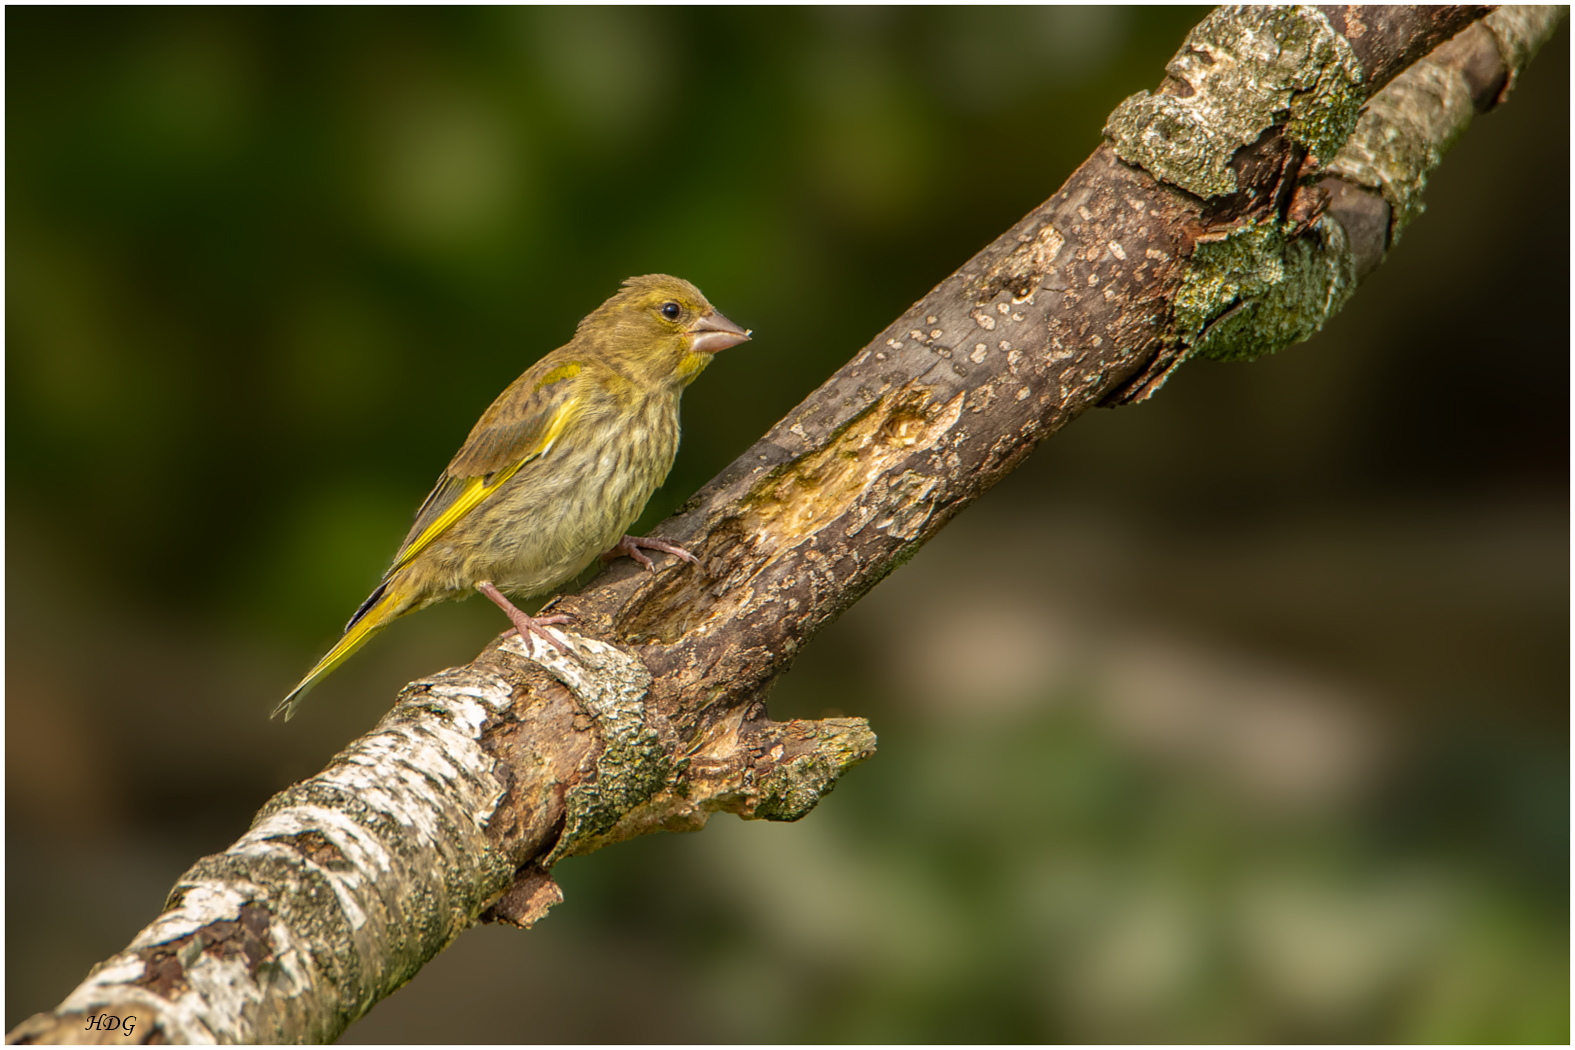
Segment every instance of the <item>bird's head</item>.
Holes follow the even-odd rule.
[[[672,383],[680,387],[688,385],[708,365],[714,353],[748,340],[751,334],[715,310],[696,287],[681,279],[664,274],[628,278],[619,292],[581,322],[579,332],[602,341],[609,356],[640,378],[653,383]]]

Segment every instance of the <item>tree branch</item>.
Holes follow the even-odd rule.
[[[624,562],[581,593],[551,603],[577,619],[572,658],[513,638],[492,643],[473,663],[409,684],[377,728],[339,754],[324,772],[275,796],[234,847],[198,862],[176,885],[164,913],[50,1013],[36,1015],[11,1033],[11,1042],[127,1041],[123,1033],[83,1028],[86,1016],[137,1016],[136,1041],[329,1041],[477,920],[531,924],[562,896],[548,874],[556,860],[650,831],[699,829],[713,811],[781,821],[799,819],[876,745],[863,718],[771,722],[761,702],[798,649],[1050,435],[1090,406],[1145,399],[1189,356],[1250,357],[1307,337],[1333,315],[1415,212],[1426,175],[1474,111],[1498,101],[1556,23],[1563,9],[1506,8],[1468,29],[1484,8],[1220,8],[1192,31],[1157,92],[1136,95],[1113,112],[1103,144],[1060,190],[905,313],[680,510],[661,530],[701,559],[651,575]],[[1374,86],[1393,82],[1365,109]]]

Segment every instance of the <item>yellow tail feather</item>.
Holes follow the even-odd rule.
[[[407,594],[405,590],[384,584],[363,607],[347,627],[342,637],[281,702],[272,713],[271,718],[283,713],[286,721],[292,718],[303,698],[318,681],[347,659],[388,623],[406,611]]]

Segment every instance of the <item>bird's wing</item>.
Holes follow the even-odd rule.
[[[484,414],[417,513],[416,520],[394,560],[390,574],[408,564],[442,534],[502,486],[525,464],[548,453],[579,411],[582,404],[571,381],[581,370],[578,364],[559,365],[538,378],[533,368],[502,394]]]

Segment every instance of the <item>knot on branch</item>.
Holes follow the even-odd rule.
[[[653,678],[639,658],[605,642],[554,631],[574,648],[571,656],[538,644],[529,654],[516,636],[504,641],[501,650],[533,659],[567,686],[594,720],[603,746],[595,761],[595,774],[569,788],[565,801],[564,829],[556,845],[527,876],[550,869],[558,860],[650,832],[699,830],[714,812],[727,811],[748,819],[795,821],[809,812],[845,772],[874,753],[877,739],[864,718],[841,718],[772,722],[759,702],[741,705],[708,723],[681,726],[646,702]]]

